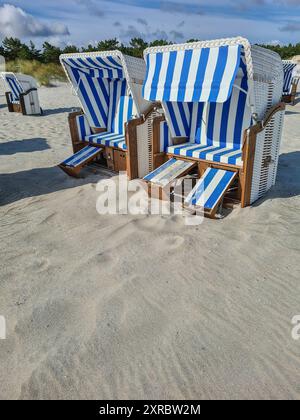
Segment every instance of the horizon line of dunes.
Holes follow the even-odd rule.
[[[64,72],[59,63],[59,57],[61,54],[97,51],[120,50],[125,54],[142,58],[144,50],[149,47],[164,45],[170,45],[173,43],[165,40],[155,40],[149,43],[140,38],[134,38],[126,45],[118,41],[117,38],[104,40],[99,42],[94,45],[89,45],[86,47],[78,47],[74,45],[69,45],[63,48],[53,45],[48,42],[44,43],[41,49],[38,49],[31,40],[28,44],[22,43],[20,39],[11,37],[6,37],[0,45],[0,54],[5,58],[7,63],[6,69],[9,71],[25,73],[36,78],[41,85],[49,86],[56,80],[61,81],[65,81],[66,77]],[[260,45],[276,52],[280,55],[282,59],[287,59],[300,54],[300,43],[293,45]],[[193,42],[197,41],[195,38],[186,42]]]

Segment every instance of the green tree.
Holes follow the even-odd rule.
[[[66,46],[62,51],[63,55],[64,54],[79,53],[80,51],[80,49],[74,45],[68,45],[70,46]]]
[[[92,52],[97,51],[97,50],[96,46],[94,46],[90,44],[89,43],[87,47],[83,47],[82,50],[82,52]]]
[[[29,46],[29,50],[30,60],[37,60],[37,61],[41,59],[41,50],[38,50],[33,42],[34,41],[30,41]]]
[[[102,41],[100,41],[97,45],[97,50],[100,51],[109,51],[119,49],[120,45],[118,40],[116,39],[118,38],[113,38],[115,39],[110,39]]]
[[[24,44],[22,44],[20,40],[17,38],[10,37],[6,37],[2,42],[3,52],[4,57],[9,61],[16,60],[14,59],[25,57],[28,50],[28,47]]]
[[[171,42],[164,40],[153,40],[155,41],[150,42],[149,47],[154,47],[163,46],[172,45],[172,42]]]
[[[61,49],[58,47],[52,45],[48,42],[45,42],[43,45],[42,60],[44,63],[59,63],[59,58],[62,53]]]
[[[48,42],[44,42],[42,51],[36,48],[35,44],[31,41],[27,44],[22,43],[20,39],[12,37],[6,37],[0,46],[0,54],[4,56],[7,61],[13,61],[18,59],[39,61],[45,63],[59,63],[59,56],[63,53],[77,53],[81,51],[85,52],[92,51],[106,51],[118,49],[122,51],[125,54],[137,57],[143,57],[144,50],[148,47],[154,47],[158,46],[171,45],[172,43],[166,40],[153,40],[152,42],[148,43],[141,38],[132,38],[128,45],[120,43],[117,38],[109,39],[101,41],[94,45],[89,45],[84,48],[79,48],[74,45],[67,46],[63,49],[52,45]],[[262,47],[267,48],[278,53],[282,59],[287,59],[300,54],[300,43],[295,44],[281,45],[261,45]],[[192,39],[187,42],[196,42],[196,39]]]
[[[134,38],[130,40],[130,45],[129,49],[132,51],[130,51],[130,55],[134,55],[133,56],[142,58],[144,50],[148,47],[148,43],[146,42],[141,38]]]
[[[189,40],[188,39],[187,43],[192,43],[199,42],[199,40],[197,39],[193,39],[193,38]]]

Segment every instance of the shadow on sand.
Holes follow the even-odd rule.
[[[300,152],[297,151],[293,152],[280,155],[279,164],[276,185],[270,190],[266,196],[253,205],[258,206],[264,202],[271,199],[282,198],[287,198],[300,196]]]
[[[286,110],[286,115],[300,115],[300,110],[299,112],[287,111]]]
[[[69,177],[57,167],[50,167],[46,168],[39,168],[7,174],[0,174],[0,207],[9,204],[13,203],[26,198],[36,197],[67,189],[74,188],[99,180],[99,177],[88,176],[84,178],[77,179]]]
[[[75,112],[81,110],[78,108],[74,107],[72,108],[63,108],[51,109],[43,110],[43,116],[58,115],[58,114],[69,113]]]
[[[38,151],[42,151],[50,149],[50,147],[47,142],[45,138],[32,138],[34,139],[15,140],[5,143],[0,143],[0,156],[7,155],[13,155],[19,153],[29,153]]]
[[[33,169],[9,174],[0,174],[0,206],[13,203],[25,198],[49,194],[54,192],[78,187],[90,183],[99,181],[103,177],[110,177],[105,171],[96,175],[90,172],[83,178],[77,179],[69,177],[57,167]],[[270,199],[295,197],[300,195],[300,152],[291,152],[280,156],[278,175],[276,184],[269,192],[266,196],[254,204],[255,207]]]
[[[294,105],[295,106],[300,103],[300,96],[298,93],[298,97],[297,95]]]

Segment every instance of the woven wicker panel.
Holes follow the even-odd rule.
[[[138,167],[138,172],[139,178],[142,178],[148,174],[153,171],[152,150],[153,121],[156,117],[160,115],[157,111],[153,111],[147,119],[144,124],[137,127],[137,133]]]
[[[267,192],[275,183],[277,174],[279,154],[282,135],[283,119],[284,113],[279,112],[271,121],[263,132],[258,135],[257,139],[251,195],[251,203],[252,203],[264,196]],[[267,111],[281,100],[283,85],[283,70],[281,61],[278,55],[272,52],[259,47],[253,47],[252,50],[254,74],[254,92],[256,111],[260,120],[263,119]],[[265,164],[268,159],[270,164]]]

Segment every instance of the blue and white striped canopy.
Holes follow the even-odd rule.
[[[61,61],[78,96],[86,116],[91,127],[103,128],[107,128],[108,122],[109,106],[117,98],[121,91],[127,90],[127,86],[124,68],[120,58],[114,54],[98,52],[100,53],[61,55]],[[114,82],[118,83],[116,89],[114,89]]]
[[[292,82],[293,78],[293,74],[294,70],[297,66],[298,65],[294,63],[289,61],[283,61],[284,73],[284,85],[283,92],[286,93],[290,93],[291,89]]]
[[[69,57],[64,57],[62,60],[64,64],[70,66],[70,67],[86,74],[89,74],[91,77],[98,78],[120,79],[125,78],[122,64],[119,58],[114,56],[108,56],[104,57],[102,56],[92,55],[89,57],[81,57],[77,56]]]
[[[143,95],[145,99],[150,101],[177,102],[210,102],[223,103],[227,101],[231,95],[234,83],[237,76],[241,61],[242,45],[234,45],[232,46],[226,46],[207,48],[189,49],[176,51],[156,52],[150,52],[146,55],[147,69],[147,73],[143,89]]]

